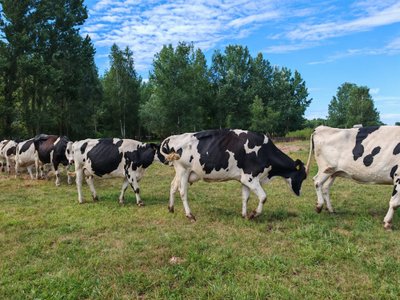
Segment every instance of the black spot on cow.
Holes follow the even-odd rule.
[[[85,154],[84,153],[88,144],[86,141],[81,147],[80,149],[81,153],[81,154]]]
[[[151,165],[154,160],[154,156],[155,156],[157,150],[157,146],[153,144],[143,144],[136,149],[138,150],[129,151],[125,151],[124,157],[125,159],[125,168],[131,168],[135,170],[140,167],[145,168],[146,168]]]
[[[53,156],[53,164],[55,168],[61,163],[62,165],[67,166],[68,164],[68,160],[65,154],[65,151],[67,147],[67,145],[69,141],[68,137],[64,136],[62,136],[57,143],[57,144],[54,145]]]
[[[116,144],[117,147],[120,147],[122,145],[123,141],[124,140],[119,140]]]
[[[16,146],[13,146],[8,149],[7,150],[7,156],[14,155],[16,154]]]
[[[391,169],[390,174],[390,176],[393,180],[394,178],[396,170],[397,172],[398,166],[399,165],[396,165]]]
[[[192,162],[193,158],[194,158],[193,155],[191,155],[189,161],[190,162]]]
[[[23,154],[22,153],[27,151],[30,148],[34,141],[35,140],[31,139],[27,141],[26,141],[20,149],[19,154]]]
[[[372,126],[370,127],[365,127],[359,128],[358,132],[356,136],[356,141],[355,146],[352,151],[354,160],[356,161],[359,158],[363,156],[364,152],[364,148],[362,144],[362,143],[368,136],[368,135],[372,133],[380,128],[380,126]]]
[[[113,138],[106,138],[102,139],[99,139],[98,143],[87,153],[87,157],[90,159],[93,172],[98,176],[102,176],[110,173],[116,170],[121,162],[122,157],[122,153],[119,152],[119,147],[113,143]],[[87,143],[82,145],[81,150],[82,152],[82,147],[86,149]]]
[[[134,192],[137,194],[141,193],[140,192],[140,189],[138,188],[133,190],[135,191]]]
[[[368,167],[369,166],[373,163],[374,157],[376,155],[380,152],[381,148],[381,147],[377,146],[379,147],[375,147],[371,153],[371,154],[368,155],[364,157],[363,161],[364,165]]]
[[[392,193],[392,197],[396,195],[397,194],[397,190],[396,187],[398,186],[395,186]]]
[[[400,153],[400,143],[398,143],[394,149],[393,151],[393,155],[396,155]]]

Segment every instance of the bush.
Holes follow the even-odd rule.
[[[303,129],[294,131],[287,133],[285,137],[292,138],[298,138],[305,139],[309,139],[314,129],[312,128],[305,128]]]

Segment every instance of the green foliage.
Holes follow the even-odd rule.
[[[266,133],[270,135],[275,132],[274,130],[280,119],[280,113],[275,111],[268,107],[265,107],[261,99],[257,96],[256,96],[250,108],[251,120],[250,130]]]
[[[109,56],[110,60],[110,70],[106,72],[102,81],[104,93],[102,112],[100,115],[100,122],[102,125],[99,130],[106,136],[127,137],[135,137],[139,132],[139,127],[138,116],[140,101],[140,87],[141,79],[136,73],[134,66],[133,53],[128,47],[121,51],[115,43],[111,48],[111,52]]]
[[[160,136],[189,131],[195,131],[203,128],[203,124],[207,121],[206,106],[209,99],[210,86],[208,78],[209,76],[204,55],[199,49],[195,50],[193,44],[179,43],[175,50],[171,45],[163,47],[161,51],[155,57],[153,64],[154,69],[150,76],[150,86],[152,95],[148,97],[148,101],[142,104],[141,115],[143,114],[144,125],[147,130]],[[155,128],[157,122],[159,128]]]
[[[357,124],[361,124],[364,126],[378,125],[382,124],[380,120],[378,111],[376,109],[372,98],[369,93],[369,88],[364,86],[359,87],[355,84],[349,83],[343,83],[338,89],[336,96],[334,96],[329,105],[327,122],[331,127],[346,128],[350,128]]]
[[[284,136],[288,137],[295,138],[305,139],[309,139],[314,130],[314,128],[306,127],[306,128],[299,130],[289,132]]]
[[[304,125],[304,127],[309,128],[313,128],[313,129],[321,125],[326,125],[328,120],[320,118],[315,118],[317,119],[312,119],[310,120],[306,119]]]
[[[6,136],[17,136],[22,137],[31,136],[42,131],[70,135],[74,137],[81,137],[88,134],[92,126],[92,120],[86,115],[93,115],[93,103],[99,94],[97,69],[94,63],[94,49],[90,39],[81,37],[77,28],[82,25],[87,17],[86,8],[83,4],[83,0],[72,0],[52,1],[48,0],[34,1],[6,1],[1,1],[2,7],[0,29],[4,36],[1,42],[0,76],[4,85],[1,109],[3,113],[1,135]],[[80,120],[78,125],[76,119]]]

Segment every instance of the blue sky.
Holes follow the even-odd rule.
[[[320,1],[264,0],[198,0],[176,1],[141,0],[85,0],[90,15],[80,31],[84,35],[89,34],[96,48],[96,63],[101,74],[109,67],[108,56],[113,42],[123,49],[128,45],[134,54],[135,68],[145,80],[148,76],[154,55],[166,44],[176,45],[179,41],[193,42],[196,47],[201,48],[206,55],[208,62],[216,49],[223,49],[230,44],[239,44],[248,47],[252,55],[261,52],[272,65],[283,66],[299,71],[305,81],[313,101],[306,112],[306,118],[326,117],[329,103],[342,83],[349,82],[369,87],[382,121],[388,125],[400,121],[400,0],[363,0],[359,1],[333,0]]]

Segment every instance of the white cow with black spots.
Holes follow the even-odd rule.
[[[293,192],[299,197],[302,183],[306,176],[304,165],[300,160],[293,160],[276,147],[270,139],[264,134],[241,130],[221,129],[223,130],[210,130],[194,133],[187,133],[169,137],[163,141],[160,147],[160,153],[164,156],[165,160],[174,166],[176,174],[171,184],[170,194],[169,211],[174,212],[174,195],[179,190],[184,206],[186,217],[195,222],[195,218],[188,205],[187,196],[188,183],[192,183],[201,180],[208,181],[217,181],[238,180],[242,185],[242,216],[251,219],[261,214],[263,206],[266,200],[266,193],[261,186],[276,177],[283,177]],[[257,195],[259,202],[257,208],[247,217],[247,206],[251,190]]]
[[[79,203],[83,203],[82,188],[83,175],[91,191],[93,200],[96,201],[98,197],[93,182],[94,175],[104,178],[117,177],[122,177],[124,180],[119,198],[121,205],[124,201],[124,194],[129,184],[135,193],[136,197],[136,202],[139,207],[143,205],[140,195],[139,182],[143,175],[146,168],[157,158],[158,146],[154,144],[148,144],[129,139],[107,138],[101,139],[88,139],[75,142],[68,142],[66,150],[66,156],[70,164],[75,164],[76,182],[78,193],[78,199]]]
[[[314,178],[314,182],[317,195],[317,202],[316,211],[321,212],[324,202],[330,213],[334,211],[330,201],[329,190],[333,183],[336,177],[350,178],[360,183],[394,185],[393,192],[389,204],[389,208],[384,220],[384,227],[389,230],[392,226],[392,219],[395,211],[400,205],[400,126],[379,126],[345,129],[340,129],[323,126],[319,126],[315,130],[311,137],[310,144],[310,152],[306,168],[308,173],[313,150],[318,167],[318,172]]]
[[[30,139],[21,142],[17,144],[16,150],[15,163],[15,177],[19,176],[20,168],[26,167],[31,178],[32,179],[36,178],[37,180],[39,177],[38,171],[39,169],[40,163],[36,149],[35,150],[34,139]],[[35,168],[35,176],[33,176],[32,169]]]
[[[2,143],[0,143],[0,157],[5,160],[5,164],[7,173],[8,175],[10,174],[11,164],[14,160],[15,162],[16,148],[18,143],[16,141],[12,140],[5,140],[7,141],[2,141]],[[3,161],[2,171],[4,171],[4,163]]]

